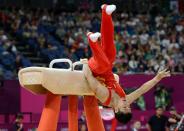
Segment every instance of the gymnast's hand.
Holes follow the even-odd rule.
[[[165,70],[159,70],[155,78],[159,81],[166,77],[170,77],[171,75],[170,71],[167,69],[163,69]]]
[[[80,59],[80,61],[83,65],[83,72],[85,76],[93,75],[92,74],[92,73],[90,69],[89,70],[88,61],[87,59]]]

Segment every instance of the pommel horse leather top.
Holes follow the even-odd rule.
[[[51,62],[49,68],[43,67],[28,67],[20,70],[18,74],[19,80],[22,87],[35,94],[45,94],[49,91],[53,93],[53,94],[62,95],[79,95],[84,96],[82,95],[94,96],[94,94],[90,88],[88,84],[82,71],[76,70],[75,71],[75,66],[83,64],[80,61],[73,63],[68,59],[56,59],[52,61]],[[69,64],[69,69],[60,69],[52,68],[54,64],[60,62],[64,62]],[[116,80],[119,81],[119,79],[118,75],[115,75]]]

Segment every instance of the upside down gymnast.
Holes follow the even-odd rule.
[[[111,107],[114,109],[116,119],[120,122],[122,123],[126,123],[130,120],[132,116],[130,106],[130,104],[143,94],[150,90],[153,87],[162,79],[170,76],[170,71],[165,70],[159,71],[157,75],[151,80],[142,85],[141,87],[132,93],[128,95],[126,95],[122,87],[116,81],[113,74],[112,70],[116,55],[116,51],[114,43],[114,29],[111,14],[115,11],[116,7],[115,5],[102,5],[102,16],[101,29],[101,33],[93,33],[91,32],[87,33],[88,40],[92,53],[93,56],[87,61],[86,59],[80,60],[83,62],[84,66],[84,68],[83,66],[85,76],[91,88],[94,92],[97,98],[103,105]],[[99,43],[99,41],[100,36],[101,37],[101,41]]]

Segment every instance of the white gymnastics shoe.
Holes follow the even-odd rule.
[[[100,38],[98,37],[101,37],[101,33],[98,32],[94,33],[89,32],[88,34],[87,32],[87,34],[89,38],[92,42],[98,42],[96,41]]]
[[[103,4],[101,7],[103,10],[105,8],[106,13],[109,15],[111,15],[116,9],[116,5],[107,5]]]

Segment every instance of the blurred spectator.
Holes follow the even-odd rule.
[[[174,131],[177,126],[177,125],[181,118],[181,115],[177,112],[175,107],[171,107],[170,110],[170,112],[168,113],[170,113],[167,125],[169,129],[169,131]],[[182,131],[183,130],[183,126],[182,129],[180,127],[179,131]]]
[[[21,62],[21,57],[22,56],[18,55],[16,57],[15,63],[16,61],[16,66],[17,72],[23,67],[22,60]]]
[[[146,104],[143,96],[141,96],[141,98],[140,96],[136,102],[137,105],[140,110],[145,111],[146,109]]]
[[[129,70],[132,72],[136,72],[136,69],[138,65],[138,62],[136,61],[134,56],[131,56],[129,63]]]
[[[139,131],[141,127],[141,122],[139,121],[135,121],[133,124],[133,126],[131,130],[132,131]]]
[[[157,88],[156,86],[154,94],[155,96],[155,106],[156,108],[161,106],[162,107],[165,109],[169,108],[170,105],[171,107],[172,102],[171,93],[173,93],[169,90],[163,85],[157,85]]]
[[[24,131],[23,124],[23,114],[19,113],[16,115],[16,117],[13,127],[12,131]]]
[[[148,126],[147,124],[148,128],[148,131],[168,131],[167,124],[168,118],[162,113],[164,113],[164,109],[161,107],[157,107],[156,110],[156,114],[151,117],[150,118],[148,122]]]
[[[86,131],[87,130],[86,123],[85,112],[82,112],[81,117],[80,115],[79,122],[80,126],[79,127],[79,131]]]

